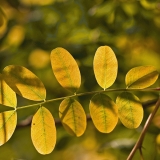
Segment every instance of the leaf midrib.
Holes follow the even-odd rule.
[[[61,56],[60,52],[57,50],[56,51],[56,52],[58,56],[58,58],[59,58],[61,63],[63,67],[61,68],[63,68],[65,72],[67,77],[68,77],[70,85],[72,88],[75,88],[73,84],[72,80],[67,68],[66,64]],[[75,89],[74,93],[76,91]]]
[[[140,81],[141,81],[149,76],[151,76],[153,74],[154,75],[158,75],[158,72],[156,71],[152,71],[154,72],[151,72],[148,74],[141,77],[135,81],[128,85],[128,88],[132,87],[132,85],[134,85]]]

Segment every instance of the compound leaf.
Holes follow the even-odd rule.
[[[117,107],[115,103],[113,102],[111,98],[104,94],[97,94],[92,97],[92,98],[89,105],[90,113],[92,119],[95,126],[100,132],[104,133],[108,133],[112,131],[115,127],[117,124],[118,120]]]
[[[36,101],[40,101],[45,99],[46,97],[46,92],[45,88],[43,84],[38,77],[29,70],[26,68],[22,66],[12,65],[8,65],[10,66],[5,67],[3,71],[3,77],[6,82],[16,93],[25,98]]]
[[[59,109],[59,115],[63,125],[66,130],[72,135],[74,135],[78,137],[82,135],[84,132],[86,128],[86,115],[83,109],[83,108],[80,103],[76,100],[69,98],[65,98],[61,103]]]
[[[68,51],[60,47],[53,50],[52,49],[51,56],[51,63],[53,71],[54,74],[57,80],[60,84],[63,87],[74,93],[77,91],[80,86],[81,82],[81,77],[79,69],[77,64],[75,60],[72,56]]]
[[[116,57],[113,51],[110,47],[106,46],[102,46],[98,48],[95,54],[93,63],[94,71],[95,76],[98,83],[101,87],[105,89],[111,86],[114,82],[117,76],[118,64]]]
[[[7,142],[10,139],[14,132],[17,124],[17,113],[14,109],[14,111],[7,111],[0,113],[0,146]]]
[[[139,127],[140,124],[143,118],[143,108],[141,103],[138,97],[133,94],[129,92],[123,92],[117,97],[116,101],[118,108],[118,115],[123,125],[126,126],[126,127],[131,129]]]
[[[40,107],[36,113],[33,117],[31,127],[31,136],[33,144],[38,152],[41,154],[48,154],[52,152],[55,146],[56,142],[56,129],[54,120],[52,115],[49,110],[44,107]]]
[[[125,81],[128,88],[141,89],[148,87],[153,84],[155,83],[155,82],[158,78],[159,74],[157,70],[156,71],[155,67],[151,66],[141,66],[133,68],[126,74],[126,76]]]
[[[16,94],[6,83],[3,79],[3,77],[1,73],[0,75],[0,104],[15,108],[17,105],[17,101]]]

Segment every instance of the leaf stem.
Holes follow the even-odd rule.
[[[58,98],[47,100],[46,100],[42,102],[30,105],[23,106],[17,107],[17,110],[26,108],[33,107],[40,105],[41,105],[52,102],[62,100],[66,98],[80,97],[81,96],[94,94],[98,93],[111,92],[115,92],[130,91],[159,91],[159,87],[157,90],[157,88],[153,88],[139,89],[122,88],[120,89],[109,89],[97,91],[93,91],[89,92],[80,93],[68,96],[66,96]]]
[[[149,116],[143,128],[138,140],[130,153],[127,159],[127,160],[131,160],[132,159],[134,155],[138,148],[141,152],[142,147],[143,139],[144,141],[145,133],[146,133],[149,126],[159,107],[160,105],[160,96],[159,99],[158,98],[156,105],[155,103],[155,107],[153,111]],[[142,154],[141,155],[142,157]]]

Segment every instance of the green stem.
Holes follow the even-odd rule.
[[[111,92],[115,92],[130,91],[146,91],[144,92],[149,91],[149,92],[152,91],[159,91],[160,88],[155,88],[139,89],[127,89],[129,88],[125,89],[123,88],[121,89],[109,89],[105,90],[95,91],[80,93],[68,96],[57,98],[43,101],[43,102],[38,103],[30,105],[22,106],[17,108],[17,110],[26,108],[33,107],[46,104],[47,103],[53,102],[56,101],[62,100],[66,98],[80,97],[81,96],[94,94],[99,93]]]

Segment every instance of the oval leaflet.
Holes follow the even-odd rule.
[[[2,73],[3,77],[6,82],[13,90],[14,91],[21,96],[28,99],[36,101],[41,101],[45,99],[46,97],[46,91],[44,86],[40,79],[33,73],[29,70],[26,68],[22,66],[14,65],[9,65],[4,68]]]
[[[32,141],[37,151],[41,154],[48,154],[52,152],[55,146],[56,142],[56,129],[54,120],[52,115],[49,110],[44,107],[40,107],[36,113],[33,117],[31,127],[31,135]]]
[[[51,63],[53,71],[54,74],[57,80],[60,84],[61,86],[74,93],[79,89],[81,82],[81,77],[79,69],[77,64],[75,60],[72,56],[68,51],[60,47],[53,50],[52,49],[51,56]]]
[[[76,100],[71,98],[65,98],[61,103],[59,107],[59,115],[63,125],[66,130],[72,135],[74,135],[78,137],[82,135],[85,131],[86,127],[86,115],[83,108],[80,103]]]
[[[108,88],[109,87],[114,83],[117,76],[118,64],[117,59],[112,49],[108,46],[102,46],[98,48],[95,54],[93,64],[95,77],[99,85],[104,89]]]
[[[140,66],[133,68],[131,70],[130,69],[126,75],[125,81],[127,86],[127,88],[142,89],[148,87],[153,84],[155,83],[158,78],[159,74],[155,67],[153,66]]]
[[[118,115],[120,119],[124,126],[126,126],[126,127],[131,129],[139,127],[140,123],[142,122],[143,116],[143,108],[141,103],[138,97],[133,94],[129,92],[123,92],[117,97],[116,102],[116,103],[118,107]]]
[[[112,131],[115,127],[116,126],[118,121],[117,108],[116,104],[113,102],[111,98],[104,94],[97,94],[93,96],[90,102],[89,107],[91,117],[95,126],[100,132],[104,133],[108,133]]]

